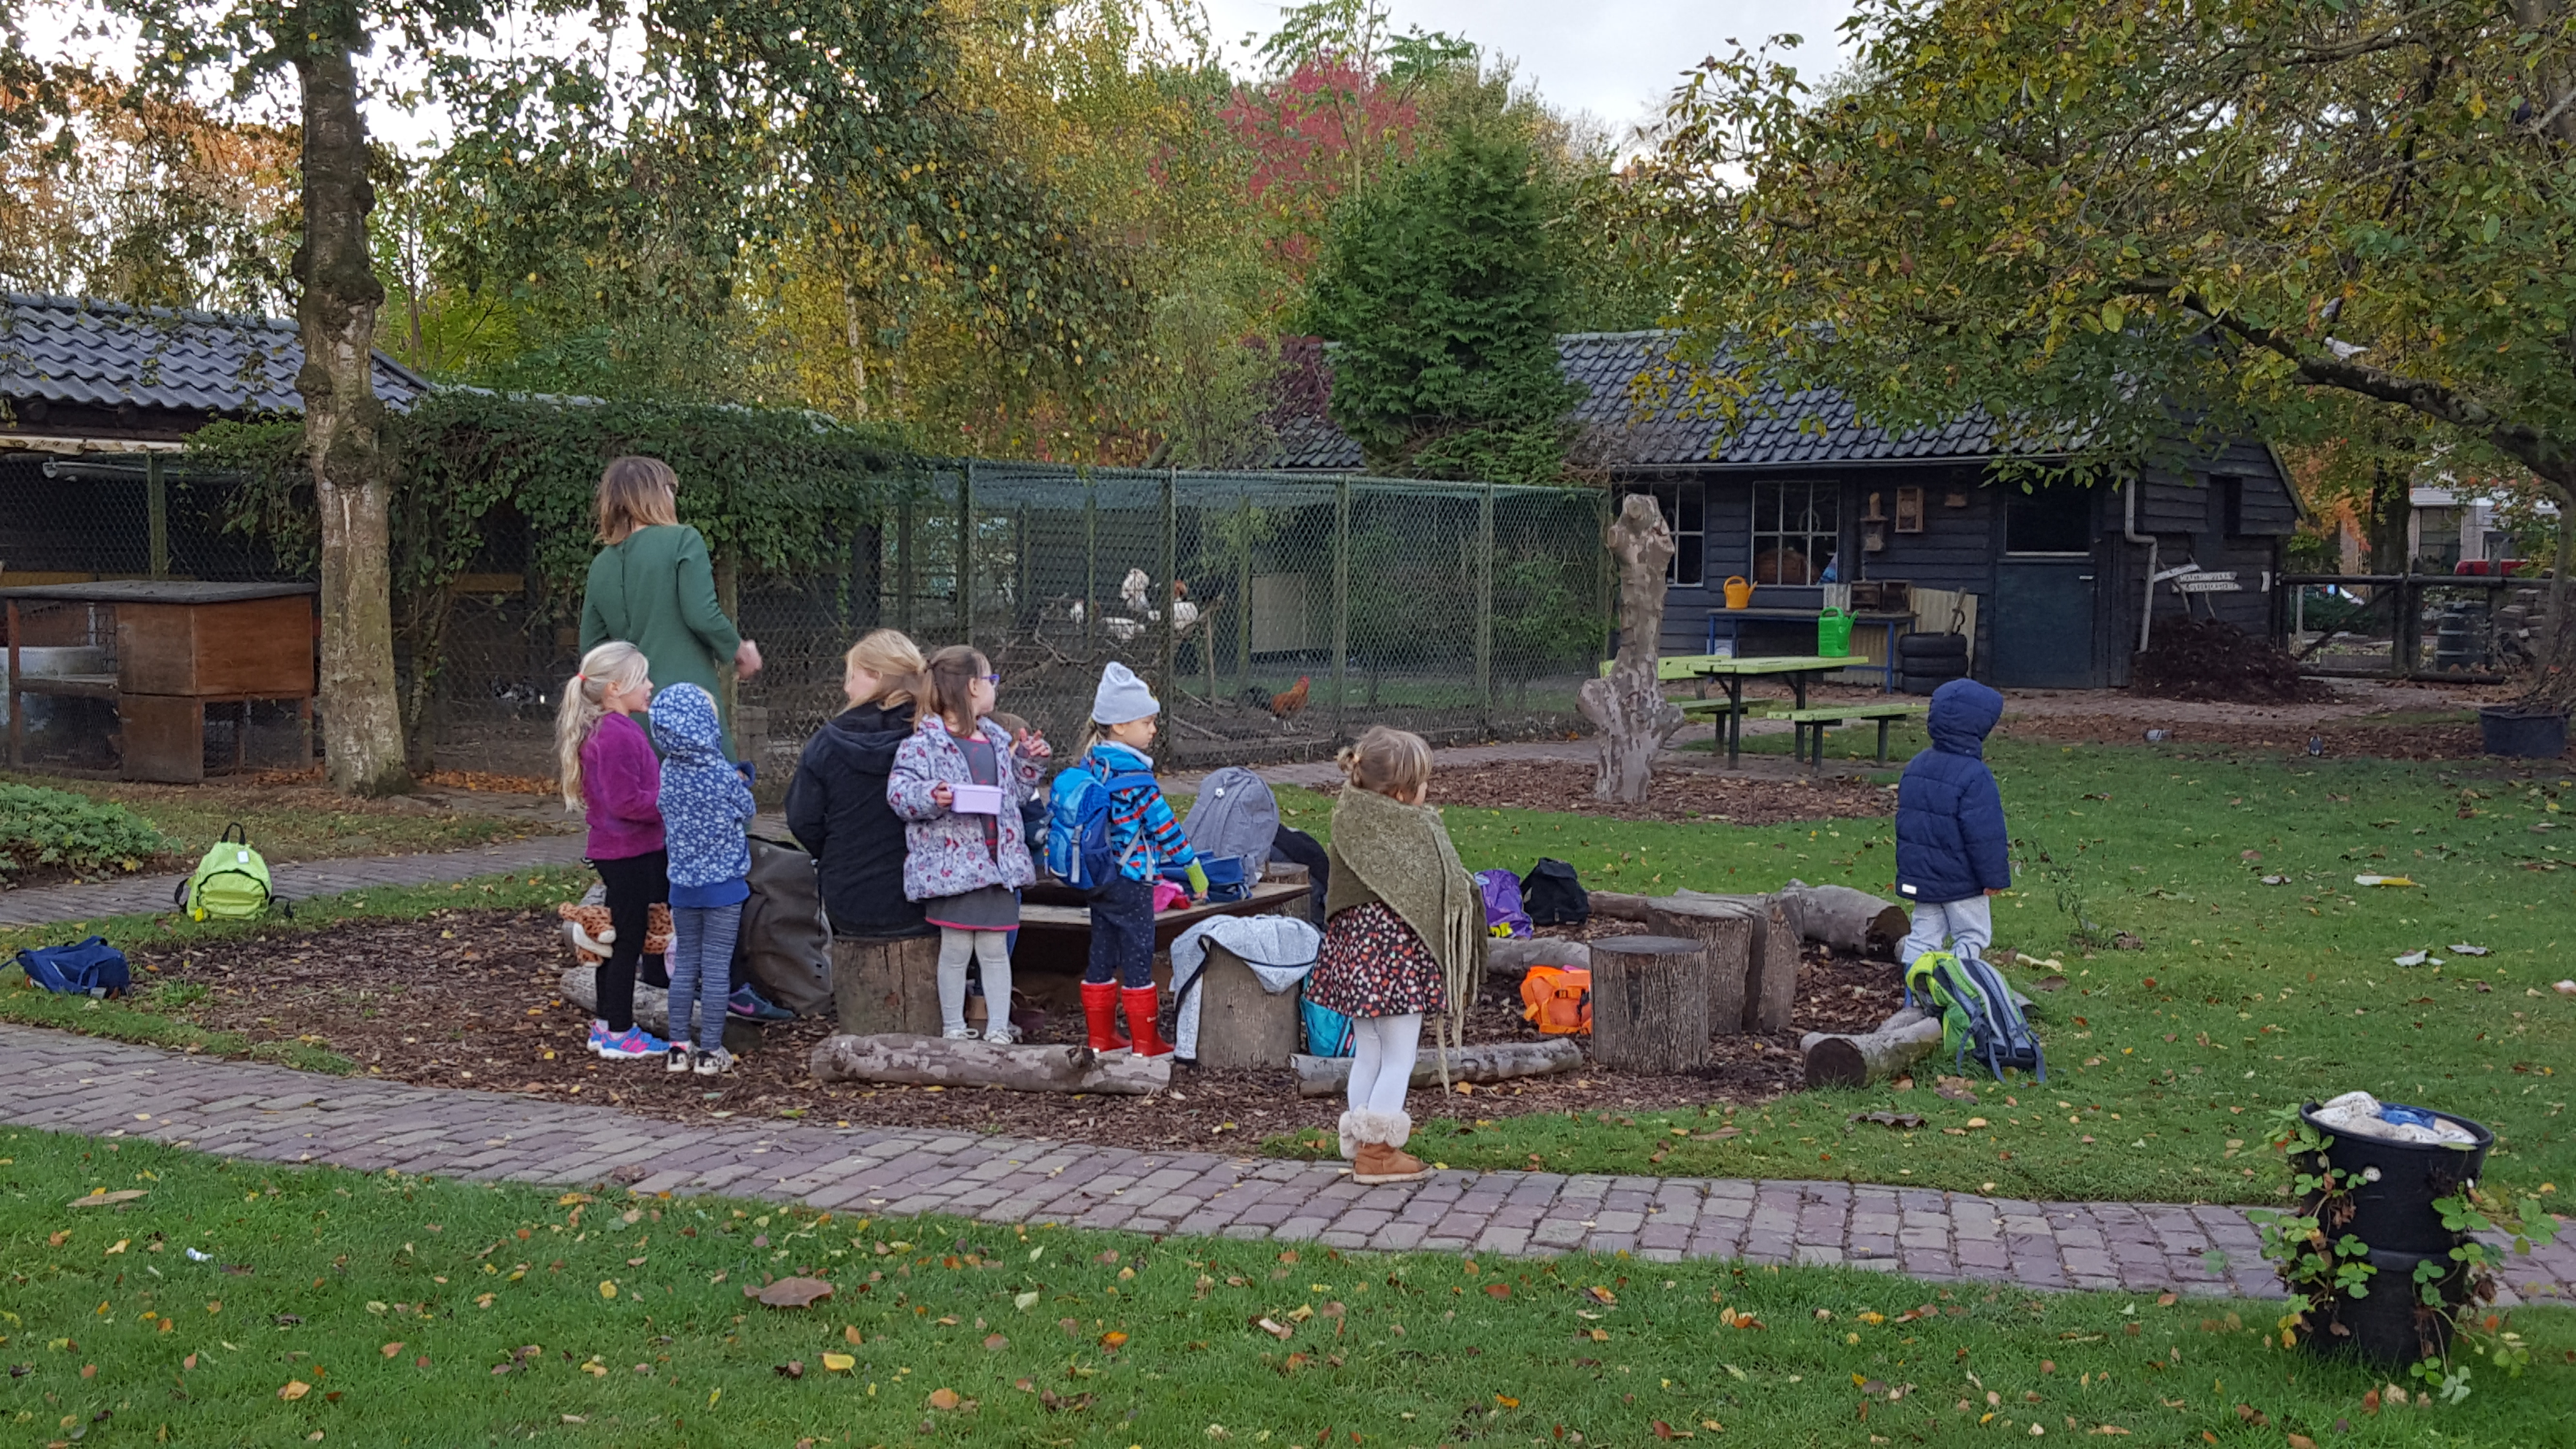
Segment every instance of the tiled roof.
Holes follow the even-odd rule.
[[[129,401],[148,407],[226,412],[300,409],[294,378],[304,361],[295,321],[156,308],[142,309],[100,300],[0,293],[0,395],[111,407]],[[374,356],[375,390],[388,405],[402,409],[430,389],[430,383],[378,353]]]
[[[1747,402],[1733,423],[1690,396],[1688,367],[1669,354],[1678,334],[1668,332],[1568,334],[1557,339],[1563,373],[1587,390],[1572,417],[1587,433],[1577,450],[1605,466],[1841,464],[1874,460],[1979,458],[1993,455],[1991,426],[1964,418],[1943,426],[1895,434],[1857,424],[1854,405],[1831,391],[1789,394],[1771,387]],[[1320,417],[1288,418],[1280,428],[1280,467],[1300,469],[1355,469],[1363,466],[1359,447]]]

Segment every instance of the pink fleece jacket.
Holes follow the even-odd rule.
[[[664,823],[659,809],[660,763],[643,728],[628,715],[613,712],[604,716],[581,749],[582,788],[589,831],[586,854],[592,860],[633,858],[665,848]]]

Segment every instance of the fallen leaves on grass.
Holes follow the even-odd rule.
[[[808,1277],[790,1277],[777,1280],[759,1289],[745,1284],[745,1296],[755,1298],[765,1305],[780,1308],[803,1308],[834,1295],[834,1286],[827,1281]]]
[[[1926,1126],[1926,1119],[1917,1114],[1881,1110],[1850,1114],[1847,1120],[1856,1123],[1872,1123],[1889,1127],[1909,1129]]]
[[[136,1200],[147,1196],[147,1190],[135,1190],[131,1189],[109,1192],[102,1189],[80,1198],[74,1199],[66,1205],[71,1208],[86,1208],[112,1205]]]
[[[277,1391],[276,1397],[291,1402],[305,1397],[312,1389],[310,1384],[300,1380],[291,1380]]]
[[[1975,1103],[1978,1099],[1973,1085],[1963,1076],[1941,1075],[1936,1080],[1936,1094],[1947,1100],[1966,1103]]]
[[[1267,1316],[1260,1316],[1251,1320],[1252,1326],[1284,1342],[1292,1338],[1294,1329]]]

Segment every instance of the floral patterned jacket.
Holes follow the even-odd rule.
[[[888,805],[906,824],[905,894],[909,900],[922,901],[958,895],[987,886],[1022,887],[1034,881],[1035,871],[1024,832],[1020,806],[1035,794],[1044,775],[1043,763],[1017,755],[1005,730],[987,720],[980,723],[980,734],[994,746],[998,780],[1004,791],[1004,807],[997,817],[958,813],[936,803],[930,794],[936,784],[973,784],[964,750],[940,717],[926,716],[897,751],[887,790]],[[984,833],[988,819],[999,827],[995,845],[988,849]]]

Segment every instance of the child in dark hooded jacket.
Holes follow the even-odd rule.
[[[729,757],[712,695],[699,686],[682,682],[655,695],[650,708],[654,734],[663,751],[659,800],[665,830],[673,937],[670,959],[668,1071],[716,1075],[731,1067],[734,1058],[722,1044],[733,958],[743,904],[749,895],[750,856],[745,826],[756,811],[749,785]],[[694,1053],[690,1047],[692,1012],[696,1017]]]
[[[2010,887],[2009,837],[1996,779],[1982,758],[1982,743],[2000,718],[2004,700],[1995,690],[1971,680],[1959,679],[1942,684],[1931,697],[1927,720],[1932,745],[1909,761],[1900,781],[1897,811],[1897,890],[1912,909],[1912,931],[1899,947],[1904,966],[1950,941],[1959,956],[1981,956],[1993,938],[1989,898]]]

